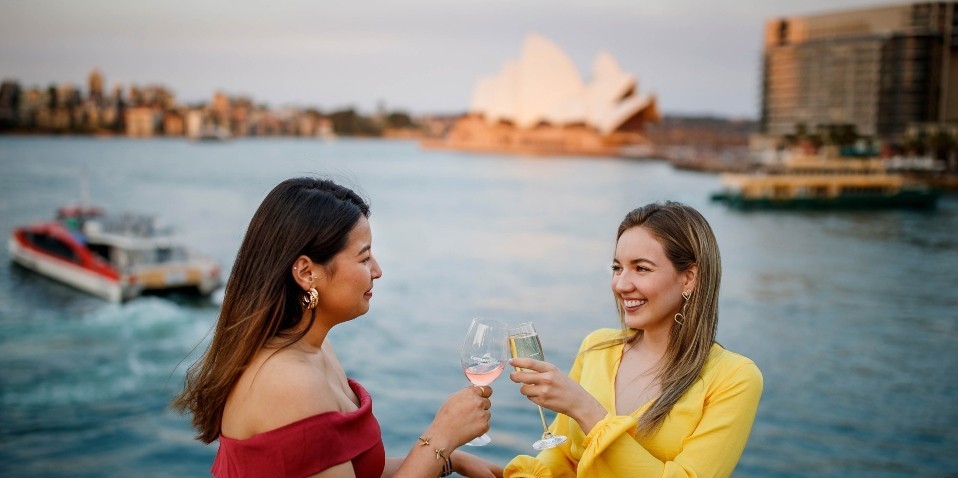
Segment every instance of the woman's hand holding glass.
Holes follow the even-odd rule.
[[[449,447],[456,448],[489,430],[490,411],[491,403],[489,398],[492,394],[491,386],[481,387],[469,386],[449,396],[437,412],[433,422],[423,436],[428,437],[434,441],[437,448]]]
[[[509,329],[509,344],[510,352],[513,358],[511,362],[520,373],[523,368],[521,364],[522,359],[540,359],[531,361],[536,362],[544,359],[544,352],[537,331],[532,323],[524,323]],[[533,443],[534,450],[541,450],[555,447],[567,441],[567,437],[559,435],[553,435],[548,428],[542,406],[536,402],[538,406],[543,432],[541,439]],[[512,381],[518,381],[514,377]],[[525,372],[528,374],[536,372]],[[520,362],[515,361],[520,358]]]
[[[527,358],[514,358],[509,363],[521,370],[510,373],[510,379],[514,382],[522,384],[519,391],[537,405],[568,416],[579,423],[581,429],[586,433],[608,413],[600,403],[578,383],[573,380],[554,365],[548,362]]]

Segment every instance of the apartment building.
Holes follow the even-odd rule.
[[[763,133],[776,136],[794,133],[800,124],[810,131],[820,125],[853,124],[860,134],[887,140],[897,140],[912,124],[958,122],[958,2],[913,3],[798,17],[781,18],[767,21],[765,27],[761,117],[760,126]]]

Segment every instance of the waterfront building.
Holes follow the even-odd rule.
[[[55,131],[66,131],[70,129],[71,125],[71,110],[66,107],[58,107],[50,111],[52,112],[49,117],[48,129],[51,129]]]
[[[20,87],[17,82],[10,80],[4,80],[0,86],[0,130],[5,129],[11,129],[17,126],[18,111],[21,93]]]
[[[125,119],[126,131],[126,135],[130,137],[152,137],[156,132],[157,115],[153,108],[149,107],[135,107],[127,110]]]
[[[88,90],[89,98],[98,103],[102,101],[104,97],[104,86],[103,88],[104,80],[100,71],[94,68],[88,76]]]
[[[193,139],[199,138],[204,124],[204,115],[202,111],[197,109],[191,109],[186,113],[185,124],[185,133],[188,138]]]
[[[658,121],[660,117],[655,97],[647,94],[638,94],[638,82],[634,75],[624,72],[610,53],[602,52],[595,58],[589,83],[583,80],[570,58],[550,40],[535,34],[527,36],[519,60],[508,60],[499,73],[479,80],[474,91],[468,115],[457,120],[442,140],[425,140],[422,146],[481,151],[518,153],[621,155],[625,149],[649,143],[643,132],[644,123]]]
[[[71,83],[62,83],[56,87],[57,106],[65,108],[72,108],[80,104],[81,100],[81,95],[79,90]]]
[[[166,136],[183,136],[185,131],[184,119],[181,113],[177,111],[168,111],[163,117],[163,134]]]
[[[958,5],[954,2],[922,2],[796,17],[767,20],[765,28],[761,123],[762,132],[769,135],[782,136],[827,125],[853,125],[859,134],[889,141],[899,140],[911,123],[944,123],[958,121]]]
[[[317,122],[316,135],[321,138],[328,139],[332,138],[335,136],[333,128],[333,122],[328,118],[320,117]]]
[[[49,102],[49,94],[47,90],[34,87],[25,91],[22,95],[19,104],[18,121],[20,126],[27,128],[40,128],[39,121],[39,117],[40,111],[45,110]]]
[[[231,106],[231,102],[228,96],[224,92],[216,91],[209,106],[213,122],[217,125],[223,127],[228,127],[230,124]]]

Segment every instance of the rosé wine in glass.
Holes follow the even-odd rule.
[[[460,359],[462,368],[467,378],[474,386],[487,386],[502,374],[508,357],[507,346],[507,327],[504,323],[494,320],[477,318],[473,320],[468,330],[462,346]],[[486,445],[492,441],[488,435],[484,434],[465,444],[478,447]]]

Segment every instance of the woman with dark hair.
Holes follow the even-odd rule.
[[[489,429],[491,387],[469,387],[449,396],[427,428],[405,458],[386,458],[379,425],[372,413],[371,398],[360,384],[347,377],[326,337],[331,328],[368,312],[374,281],[383,275],[373,254],[368,205],[352,190],[323,179],[297,178],[281,182],[267,195],[251,220],[229,278],[219,318],[208,350],[187,372],[184,389],[172,404],[177,410],[191,412],[198,439],[207,444],[219,439],[219,449],[211,471],[217,477],[262,476],[376,477],[437,477],[456,471],[469,476],[495,476],[502,468],[454,449]]]
[[[618,228],[612,271],[611,287],[619,313],[620,328],[596,330],[584,339],[568,377],[551,364],[530,359],[512,359],[512,364],[528,371],[513,372],[510,379],[522,384],[520,391],[532,401],[559,413],[550,430],[555,434],[570,437],[564,445],[541,452],[537,457],[518,456],[505,468],[506,477],[728,477],[732,473],[746,445],[757,410],[763,386],[762,374],[752,360],[722,348],[716,341],[721,263],[715,236],[705,218],[693,208],[674,202],[649,204],[628,213]]]

